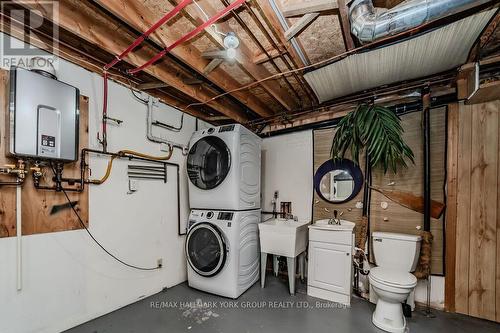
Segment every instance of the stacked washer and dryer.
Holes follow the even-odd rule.
[[[239,124],[234,124],[205,129],[194,133],[190,141],[190,148],[187,160],[187,170],[189,181],[189,199],[191,210],[188,223],[186,242],[186,254],[189,286],[204,291],[231,298],[237,298],[259,279],[259,249],[258,224],[261,220],[260,209],[261,175],[261,138]]]

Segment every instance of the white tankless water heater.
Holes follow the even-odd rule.
[[[63,162],[69,162],[78,160],[79,140],[79,89],[47,76],[18,67],[11,67],[10,78],[9,131],[9,153],[16,156],[40,160],[57,160]]]

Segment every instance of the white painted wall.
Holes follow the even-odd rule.
[[[23,288],[19,293],[16,289],[16,243],[14,238],[0,239],[0,332],[52,332],[61,331],[97,317],[186,280],[185,260],[183,250],[184,237],[177,236],[176,168],[169,168],[168,183],[140,181],[138,193],[127,195],[128,183],[126,172],[128,161],[117,161],[110,178],[105,185],[90,187],[90,230],[103,245],[123,260],[140,266],[155,267],[158,259],[162,257],[164,268],[159,271],[143,272],[128,268],[113,260],[94,244],[84,230],[28,236],[23,237]],[[162,156],[158,144],[146,141],[146,108],[132,97],[128,89],[110,81],[109,92],[109,116],[124,120],[121,126],[109,126],[109,152],[127,148]],[[61,60],[58,72],[59,79],[79,88],[82,94],[90,98],[89,136],[91,148],[99,148],[96,138],[102,106],[102,77]],[[177,149],[171,161],[181,164],[181,221],[185,221],[188,213],[187,182],[185,175],[185,159]],[[186,115],[182,132],[176,134],[159,129],[172,140],[187,144],[195,126],[195,118]],[[164,105],[155,115],[160,119],[171,124],[178,124],[181,112]],[[92,175],[97,178],[104,173],[106,158],[93,157],[91,161]]]
[[[268,211],[272,211],[272,201],[275,190],[279,191],[277,210],[280,209],[279,202],[292,202],[292,211],[293,215],[297,215],[300,219],[311,220],[312,216],[312,204],[313,190],[312,186],[313,170],[312,131],[304,131],[263,139],[262,164],[262,209]]]

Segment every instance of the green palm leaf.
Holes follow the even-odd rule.
[[[392,111],[384,107],[362,104],[354,111],[349,113],[340,121],[336,127],[337,130],[334,137],[331,148],[331,155],[333,159],[339,159],[344,158],[347,152],[349,151],[354,162],[359,164],[359,155],[364,151],[368,154],[372,167],[382,167],[386,173],[390,168],[396,174],[398,166],[407,168],[406,159],[414,163],[414,155],[411,149],[404,141],[402,137],[404,130],[401,124],[401,119]]]

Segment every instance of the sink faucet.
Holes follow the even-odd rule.
[[[341,223],[341,221],[339,217],[343,215],[343,211],[340,212],[340,215],[337,210],[334,210],[334,217],[330,219],[329,218],[328,224],[333,225],[340,225]]]

